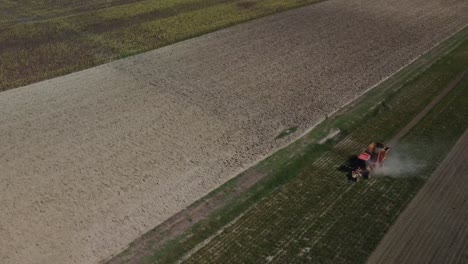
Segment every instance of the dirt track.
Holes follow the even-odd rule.
[[[435,172],[391,228],[370,258],[368,263],[466,263],[468,259],[468,195],[466,191],[468,187],[468,164],[465,160],[468,156],[468,129],[447,157]]]
[[[400,130],[398,134],[393,137],[386,145],[393,147],[396,142],[398,141],[414,127],[424,117],[444,98],[447,94],[461,82],[468,72],[468,69],[458,75],[444,90],[425,107],[425,109],[412,119],[410,123],[407,124],[404,128]]]
[[[93,263],[116,252],[138,236],[155,226],[291,139],[275,140],[276,136],[287,127],[300,126],[297,135],[364,91],[468,23],[463,7],[464,1],[415,0],[411,1],[332,1],[290,11],[81,72],[5,92],[0,93],[0,211],[0,257],[4,263]]]

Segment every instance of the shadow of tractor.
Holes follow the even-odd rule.
[[[365,162],[359,159],[357,155],[353,155],[349,157],[347,163],[343,164],[342,165],[338,167],[338,171],[346,173],[346,175],[349,181],[357,182],[357,179],[353,178],[352,173],[353,175],[353,171],[360,167],[362,168],[363,166],[365,169]]]

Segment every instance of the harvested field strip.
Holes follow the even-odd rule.
[[[190,257],[185,263],[196,263],[200,262],[217,263],[229,260],[236,263],[245,263],[266,260],[275,263],[311,261],[318,262],[363,262],[372,251],[392,221],[422,184],[425,178],[432,171],[467,125],[468,106],[465,102],[468,98],[468,91],[461,84],[432,111],[395,148],[399,153],[404,146],[421,145],[418,149],[425,153],[424,157],[419,157],[414,149],[408,147],[404,153],[414,156],[427,165],[422,169],[407,172],[403,178],[382,177],[350,186],[344,179],[343,173],[333,169],[349,156],[364,146],[370,138],[387,139],[388,124],[402,128],[408,120],[424,107],[430,99],[435,97],[440,89],[439,83],[445,83],[456,75],[451,71],[440,75],[425,74],[434,78],[429,84],[422,77],[417,80],[398,96],[391,100],[393,107],[391,111],[381,114],[369,121],[370,125],[352,132],[344,142],[346,147],[339,144],[332,151],[309,167],[305,168],[308,174],[302,174],[259,203],[233,225],[226,229],[208,244]],[[425,137],[429,137],[436,142],[442,140],[444,148],[423,144],[424,137],[415,137],[419,131],[425,131]],[[338,255],[334,249],[341,248]],[[448,119],[448,115],[456,117]],[[436,128],[435,123],[441,124]]]
[[[36,2],[0,3],[0,91],[8,89],[87,68],[113,60],[164,46],[169,44],[256,18],[321,1],[317,0],[298,1],[294,0],[281,1],[275,0],[260,0],[247,2],[242,0],[229,1],[223,0],[181,0],[145,1],[127,0],[107,1],[94,0],[90,1],[74,1],[66,4],[61,2]],[[4,16],[1,10],[6,10]]]
[[[468,129],[454,147],[444,161],[438,168],[391,228],[369,259],[368,263],[414,263],[418,262],[431,263],[464,263],[467,259],[466,253],[468,230],[466,220],[468,216],[468,201],[467,197],[468,179],[466,174],[468,167],[466,160],[468,153]]]

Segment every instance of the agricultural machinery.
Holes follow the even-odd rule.
[[[384,145],[384,144],[377,142],[373,142],[357,157],[357,161],[352,171],[351,175],[353,179],[357,181],[362,178],[370,179],[375,169],[382,166],[385,159],[387,158],[390,147]]]

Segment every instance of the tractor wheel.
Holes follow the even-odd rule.
[[[365,171],[363,174],[364,178],[369,179],[371,178],[371,174],[373,174],[369,171]]]

